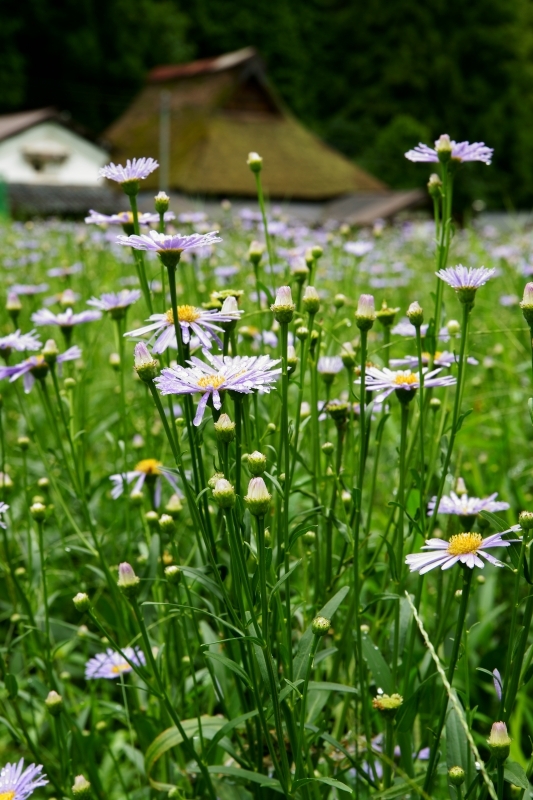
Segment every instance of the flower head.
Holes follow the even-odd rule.
[[[447,158],[457,162],[461,162],[480,161],[490,166],[493,153],[493,148],[488,147],[482,142],[475,142],[471,144],[467,141],[458,143],[450,139],[448,135],[444,133],[435,143],[434,149],[422,143],[405,153],[405,157],[411,161],[416,162],[435,163]]]
[[[486,284],[489,279],[495,275],[495,268],[488,269],[484,267],[474,268],[467,268],[460,264],[457,266],[439,270],[435,274],[442,280],[452,287],[456,291],[461,302],[472,304],[474,300],[477,289]]]
[[[456,534],[448,541],[436,538],[428,539],[422,549],[430,552],[407,555],[405,561],[409,566],[411,572],[417,571],[424,574],[439,566],[444,570],[450,568],[459,562],[472,569],[476,566],[483,569],[484,563],[480,557],[482,557],[495,566],[502,567],[502,563],[493,556],[485,551],[490,548],[499,547],[508,547],[514,540],[506,540],[502,538],[503,534],[520,530],[520,526],[515,526],[502,533],[497,533],[483,539],[481,534],[468,532]]]
[[[341,356],[322,356],[318,359],[317,366],[317,371],[322,375],[333,376],[342,371],[344,365]]]
[[[214,340],[222,349],[222,342],[217,333],[224,330],[220,323],[236,322],[243,312],[237,308],[235,298],[230,299],[234,302],[224,303],[220,310],[208,310],[190,305],[182,305],[177,308],[182,339],[185,344],[190,343],[191,334],[196,335],[205,349],[211,349]],[[141,336],[152,332],[150,343],[153,342],[153,354],[163,353],[169,346],[177,349],[173,310],[169,309],[165,314],[152,314],[149,318],[150,324],[126,333],[125,336]]]
[[[409,369],[405,370],[394,371],[387,368],[368,367],[366,373],[366,388],[371,391],[380,391],[380,395],[375,398],[376,403],[382,403],[393,391],[405,393],[410,392],[414,393],[420,387],[420,372],[413,372]],[[425,388],[447,386],[457,383],[454,376],[438,376],[442,368],[435,369],[430,372],[425,367],[423,371]]]
[[[0,353],[5,357],[13,350],[20,352],[28,350],[33,351],[38,350],[43,347],[34,330],[23,335],[19,329],[14,332],[0,338]]]
[[[135,483],[132,490],[132,494],[141,492],[146,483],[153,492],[153,503],[156,508],[160,506],[162,489],[161,480],[164,477],[171,487],[174,493],[179,495],[180,491],[174,477],[171,473],[164,469],[162,463],[156,459],[152,458],[146,458],[138,462],[135,466],[134,470],[128,472],[111,475],[110,479],[113,485],[111,492],[111,497],[116,500],[122,495],[126,487],[134,481]]]
[[[446,351],[436,351],[433,357],[433,363],[435,367],[449,368],[454,364],[459,362],[458,354]],[[418,356],[411,356],[409,355],[402,358],[389,360],[390,366],[395,367],[407,366],[410,367],[418,367]],[[429,365],[432,355],[428,352],[422,352],[422,365]],[[478,360],[470,356],[465,361],[471,365],[479,365]]]
[[[27,394],[31,389],[36,378],[45,378],[49,369],[49,362],[47,354],[44,350],[40,355],[32,356],[13,366],[0,367],[0,379],[9,378],[10,383],[22,376],[24,380],[24,390]],[[65,352],[54,357],[54,362],[60,365],[65,362],[80,359],[82,355],[81,348],[74,346],[66,350]]]
[[[503,721],[493,723],[491,730],[490,736],[487,742],[492,755],[499,761],[504,761],[509,756],[511,743],[511,739],[508,734],[506,725]]]
[[[362,294],[359,298],[356,313],[355,312],[356,323],[359,328],[364,331],[368,330],[372,327],[376,317],[374,296],[367,294]]]
[[[42,771],[44,766],[32,764],[24,770],[24,759],[20,759],[19,763],[7,763],[0,771],[0,800],[25,800],[38,788],[46,785],[48,781],[45,774]]]
[[[133,213],[129,211],[120,212],[116,214],[108,215],[102,214],[92,209],[89,212],[89,216],[85,217],[85,224],[105,224],[129,226],[133,227]],[[158,224],[159,220],[159,213],[144,212],[138,214],[138,223],[143,226],[154,225]],[[166,211],[164,214],[164,222],[172,222],[175,218],[174,212]]]
[[[98,654],[87,662],[85,668],[85,676],[87,680],[100,678],[111,679],[118,679],[120,675],[129,673],[133,670],[132,664],[139,667],[144,666],[146,662],[144,654],[139,648],[126,647],[122,651],[124,655],[108,648],[105,653]]]
[[[189,235],[174,234],[168,235],[151,230],[148,235],[133,235],[129,236],[121,235],[117,236],[117,243],[139,250],[149,251],[158,253],[166,265],[165,256],[170,256],[173,263],[168,262],[171,266],[175,266],[179,260],[182,252],[192,249],[206,247],[223,241],[218,235],[218,230],[205,234],[196,233]]]
[[[274,382],[281,369],[272,369],[280,362],[267,356],[251,357],[215,356],[204,350],[204,354],[210,363],[205,363],[194,356],[189,362],[189,367],[176,366],[162,370],[161,375],[154,380],[161,394],[202,394],[194,421],[194,425],[199,425],[202,420],[207,402],[211,398],[215,409],[219,410],[223,404],[219,393],[226,390],[246,394],[259,390],[269,393],[270,384]]]
[[[79,313],[74,313],[71,308],[67,308],[66,311],[56,314],[47,309],[41,309],[33,314],[31,318],[35,325],[39,326],[50,325],[56,325],[62,329],[71,328],[76,325],[94,321],[101,319],[102,313],[99,311],[86,310]]]
[[[99,298],[94,297],[87,301],[87,304],[101,311],[109,312],[112,317],[116,319],[123,317],[128,307],[138,301],[141,296],[141,290],[136,290],[123,289],[118,292],[105,293]]]
[[[476,516],[482,511],[494,512],[499,511],[508,510],[510,507],[509,503],[502,501],[496,501],[497,493],[493,493],[488,497],[483,499],[475,497],[470,497],[465,493],[460,496],[456,492],[451,492],[449,496],[442,496],[439,504],[438,513],[443,514],[456,515],[465,517]],[[428,504],[428,515],[433,514],[436,502],[436,497],[433,497]]]
[[[160,166],[154,158],[140,158],[128,159],[125,167],[121,165],[116,165],[112,162],[99,170],[99,176],[122,184],[134,181],[143,180]]]

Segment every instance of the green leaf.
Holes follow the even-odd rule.
[[[529,398],[528,401],[528,407],[532,424],[533,424],[533,398]]]
[[[376,647],[367,634],[362,634],[362,641],[363,656],[373,676],[377,686],[383,690],[386,694],[392,694],[394,691],[392,676],[390,669],[377,646]]]
[[[469,756],[469,744],[463,727],[460,722],[457,712],[449,701],[446,722],[446,757],[448,769],[453,766],[460,766],[466,771],[467,784],[468,786],[474,777],[474,773],[472,767],[472,760]],[[470,770],[467,769],[470,763]]]
[[[323,783],[336,788],[342,791],[347,792],[353,795],[354,793],[350,787],[334,778],[326,777],[318,777],[314,778],[308,778],[297,780],[293,782],[293,788],[295,789],[313,782]]]
[[[456,435],[460,430],[465,420],[473,411],[473,409],[471,409],[460,415],[455,430]]]
[[[504,769],[504,778],[506,781],[526,790],[530,788],[529,781],[525,772],[521,765],[513,761],[506,761]]]
[[[273,596],[279,589],[285,581],[289,578],[291,574],[301,563],[303,559],[300,559],[294,563],[287,572],[283,574],[283,575],[277,582],[274,586],[271,593],[269,603],[270,604],[272,600]]]
[[[15,675],[11,673],[7,673],[4,678],[5,687],[7,691],[9,700],[12,700],[16,698],[18,694],[18,684]]]
[[[216,765],[212,765],[207,767],[210,774],[223,775],[231,776],[236,779],[254,782],[278,792],[284,794],[281,785],[278,780],[269,777],[263,774],[240,768],[230,766]],[[191,772],[197,772],[198,768],[189,768]]]
[[[400,596],[396,594],[384,593],[379,593],[381,594],[374,595],[371,601],[363,608],[361,613],[363,614],[371,607],[382,600],[391,600],[398,601]]]
[[[220,728],[212,739],[205,755],[205,760],[207,761],[210,755],[214,750],[219,741],[240,725],[245,723],[249,719],[253,718],[259,713],[257,710],[253,710],[237,717],[228,722]]]
[[[333,682],[321,681],[309,681],[308,687],[310,692],[312,690],[317,690],[334,691],[354,694],[358,694],[358,690],[354,687],[338,683]]]
[[[209,658],[219,662],[240,677],[243,682],[249,687],[251,687],[250,678],[242,667],[230,659],[226,656],[216,652],[208,650],[204,650],[204,655]]]

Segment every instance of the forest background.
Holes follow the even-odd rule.
[[[429,142],[445,131],[457,140],[484,141],[496,150],[491,171],[480,164],[469,170],[462,183],[463,206],[477,199],[494,208],[525,208],[533,202],[533,4],[532,0],[270,0],[68,0],[0,0],[0,114],[54,104],[97,136],[122,112],[142,85],[148,70],[157,64],[183,62],[254,45],[261,52],[269,77],[290,110],[320,136],[396,189],[424,184],[428,170],[415,168],[400,155],[419,141]]]

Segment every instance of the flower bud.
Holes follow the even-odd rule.
[[[407,316],[412,325],[416,328],[420,328],[423,323],[423,310],[417,301],[411,303],[407,311]]]
[[[21,310],[22,306],[19,296],[14,292],[8,292],[7,300],[6,305],[6,309],[11,317],[16,318]]]
[[[133,507],[141,507],[144,501],[144,497],[142,491],[135,491],[135,490],[130,493],[129,497],[130,505]]]
[[[460,496],[462,496],[468,494],[465,482],[463,478],[462,477],[458,477],[456,482],[455,489],[455,493]]]
[[[347,342],[342,345],[341,352],[341,357],[343,364],[347,369],[351,369],[355,366],[356,362],[356,355],[352,345],[350,342]]]
[[[116,372],[120,371],[121,362],[120,355],[115,352],[110,353],[108,361],[109,361],[109,366]]]
[[[134,367],[141,380],[146,383],[151,383],[158,373],[158,361],[153,358],[144,342],[140,342],[135,345],[134,352]]]
[[[66,377],[63,382],[63,385],[66,390],[73,390],[76,385],[76,379],[75,379],[71,377]]]
[[[449,320],[446,327],[450,336],[456,336],[460,334],[461,328],[459,321],[455,320]]]
[[[321,447],[322,451],[326,456],[330,456],[334,451],[334,447],[333,443],[329,442],[324,442]]]
[[[451,158],[452,152],[452,144],[450,138],[448,134],[442,134],[439,138],[435,144],[435,148],[440,162],[444,163],[448,162]]]
[[[252,241],[249,247],[247,255],[248,260],[254,265],[258,265],[260,262],[265,250],[265,245],[257,241]]]
[[[332,400],[326,405],[325,409],[335,423],[337,427],[342,428],[346,422],[348,416],[349,404],[338,400]]]
[[[311,254],[315,260],[319,260],[322,257],[323,253],[323,248],[319,245],[313,245],[311,248]]]
[[[320,300],[317,290],[312,286],[307,286],[304,292],[302,301],[303,309],[309,314],[313,315],[317,313],[320,307]]]
[[[427,184],[428,192],[432,198],[436,198],[440,197],[442,185],[442,181],[440,177],[435,173],[431,174]]]
[[[176,565],[170,565],[165,568],[164,573],[167,579],[171,584],[178,585],[181,581],[182,575],[182,571],[180,567]]]
[[[82,775],[77,775],[74,780],[74,784],[72,787],[72,793],[75,798],[88,798],[92,795],[91,789],[91,785],[89,781]]]
[[[302,535],[302,539],[305,544],[309,546],[313,545],[316,541],[316,535],[315,531],[309,530]]]
[[[522,511],[519,515],[519,524],[523,530],[529,530],[533,529],[533,512],[529,511]]]
[[[355,315],[356,323],[360,330],[368,330],[372,327],[376,317],[374,297],[371,295],[362,294],[359,299],[357,309]]]
[[[287,286],[283,286],[277,290],[275,302],[271,305],[271,309],[274,313],[275,319],[281,323],[290,323],[294,314],[295,306],[292,299],[291,289]]]
[[[215,434],[218,441],[225,443],[229,443],[233,441],[235,437],[236,424],[230,418],[228,414],[222,412],[217,422],[214,423]]]
[[[385,300],[383,300],[381,309],[377,311],[376,316],[380,323],[386,328],[391,327],[394,323],[396,315],[400,309],[398,308],[390,308]]]
[[[46,506],[39,502],[34,502],[30,507],[30,513],[33,519],[38,522],[43,522],[45,518],[46,514]]]
[[[341,499],[345,509],[347,512],[350,508],[352,503],[352,496],[350,492],[344,489],[341,493]]]
[[[54,365],[56,361],[59,354],[59,350],[56,343],[54,339],[48,339],[42,351],[42,354],[46,362],[49,366]]]
[[[162,532],[169,533],[174,533],[176,530],[176,524],[172,516],[168,514],[162,514],[159,520],[159,526]]]
[[[136,597],[140,589],[140,580],[129,563],[124,562],[120,564],[118,569],[119,573],[117,584],[119,588],[126,597],[131,598]]]
[[[439,398],[431,398],[429,405],[430,409],[435,413],[441,408],[442,402]]]
[[[164,191],[160,191],[154,198],[154,203],[155,209],[158,214],[164,214],[168,210],[169,206],[170,199]]]
[[[63,706],[63,697],[53,690],[49,692],[49,694],[45,700],[45,704],[47,709],[52,716],[57,717],[61,713]]]
[[[222,509],[228,509],[234,506],[236,500],[234,487],[224,478],[219,478],[216,482],[215,486],[212,492],[213,498]]]
[[[395,693],[391,695],[384,694],[375,696],[372,701],[373,708],[379,711],[385,716],[390,718],[394,717],[403,702],[403,698],[400,694]]]
[[[291,276],[297,284],[303,285],[307,279],[310,273],[310,271],[307,265],[303,259],[298,259],[293,265],[291,269]]]
[[[30,445],[30,440],[27,436],[22,436],[17,439],[17,443],[21,450],[24,452],[28,450]]]
[[[82,613],[86,611],[90,608],[90,599],[88,595],[83,592],[78,592],[73,599],[74,605],[77,611]]]
[[[258,153],[254,152],[250,152],[248,155],[247,163],[252,172],[257,174],[261,171],[263,159]]]
[[[520,305],[523,315],[530,328],[533,328],[533,282],[528,282],[524,288],[523,299]]]
[[[460,766],[452,766],[448,771],[448,778],[450,783],[454,786],[460,786],[464,783],[465,779],[465,773],[464,769]]]
[[[298,357],[295,349],[293,345],[288,345],[287,350],[287,369],[289,374],[295,371],[298,364]]]
[[[300,326],[296,329],[295,334],[296,338],[303,342],[304,341],[308,338],[309,334],[309,329],[305,326]]]
[[[220,472],[215,472],[212,477],[208,480],[207,484],[210,489],[214,491],[217,481],[224,478],[224,473]]]
[[[337,294],[336,294],[333,300],[333,304],[336,309],[340,309],[341,308],[345,305],[346,301],[346,297],[343,293],[339,293]]]
[[[150,511],[146,512],[144,516],[147,523],[150,528],[153,529],[157,528],[159,524],[159,516],[156,511]]]
[[[502,721],[493,723],[489,739],[487,741],[491,754],[495,757],[497,761],[502,761],[506,760],[510,752],[511,740],[508,734],[506,724]]]
[[[270,507],[271,496],[262,477],[257,476],[251,479],[248,486],[248,492],[244,499],[251,513],[255,516],[262,517],[267,513]]]
[[[176,519],[179,515],[183,509],[180,497],[175,493],[170,497],[168,502],[165,507],[166,512],[173,518]]]
[[[316,616],[312,622],[311,627],[313,634],[318,637],[325,636],[331,628],[331,621],[323,616]]]
[[[267,460],[265,455],[259,451],[255,451],[248,455],[247,465],[249,471],[252,476],[256,477],[261,475],[266,471]]]

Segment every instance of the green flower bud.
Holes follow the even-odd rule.
[[[389,696],[388,694],[377,695],[372,701],[373,708],[376,709],[385,716],[390,717],[394,717],[403,702],[403,697],[396,693]]]
[[[162,532],[169,533],[174,533],[176,530],[176,524],[172,516],[168,514],[162,514],[159,520],[159,526]]]
[[[59,716],[63,708],[63,697],[53,690],[49,692],[49,694],[45,700],[45,704],[50,714],[55,717]]]
[[[236,423],[231,420],[228,414],[223,413],[214,424],[215,433],[217,440],[225,443],[229,443],[233,441],[235,437]]]
[[[250,152],[247,159],[247,163],[251,171],[256,174],[261,172],[263,159],[258,153],[254,152]]]
[[[465,779],[465,773],[464,769],[460,766],[452,766],[448,771],[448,778],[450,782],[453,786],[460,786],[464,783]]]
[[[320,298],[316,289],[312,286],[307,286],[304,293],[302,301],[303,308],[308,314],[315,315],[319,311],[320,305]]]
[[[180,567],[176,565],[170,565],[165,568],[164,573],[167,579],[171,584],[178,585],[181,581],[182,575],[182,571]]]
[[[317,616],[312,622],[311,627],[313,634],[318,637],[325,636],[331,628],[331,621],[323,616]]]
[[[82,612],[87,611],[90,607],[90,598],[86,593],[80,592],[75,595],[73,602],[77,611]]]
[[[87,798],[91,797],[91,785],[82,774],[75,777],[74,784],[72,787],[72,793],[75,798]]]
[[[213,498],[222,509],[228,509],[234,506],[236,499],[234,487],[224,478],[219,478],[216,483],[212,493],[213,494]]]
[[[122,593],[128,598],[133,598],[137,596],[140,590],[140,580],[129,563],[124,562],[119,565],[119,576],[117,584]]]
[[[266,456],[262,453],[258,451],[254,451],[254,452],[248,455],[247,463],[248,469],[251,475],[255,477],[261,475],[265,472],[266,468],[267,462]]]
[[[250,480],[248,488],[248,492],[244,499],[247,506],[251,514],[258,517],[264,516],[270,508],[271,496],[262,477],[255,477]]]
[[[510,752],[511,740],[508,734],[506,724],[502,721],[493,723],[489,739],[487,741],[491,754],[495,757],[497,761],[505,761],[508,757]]]

